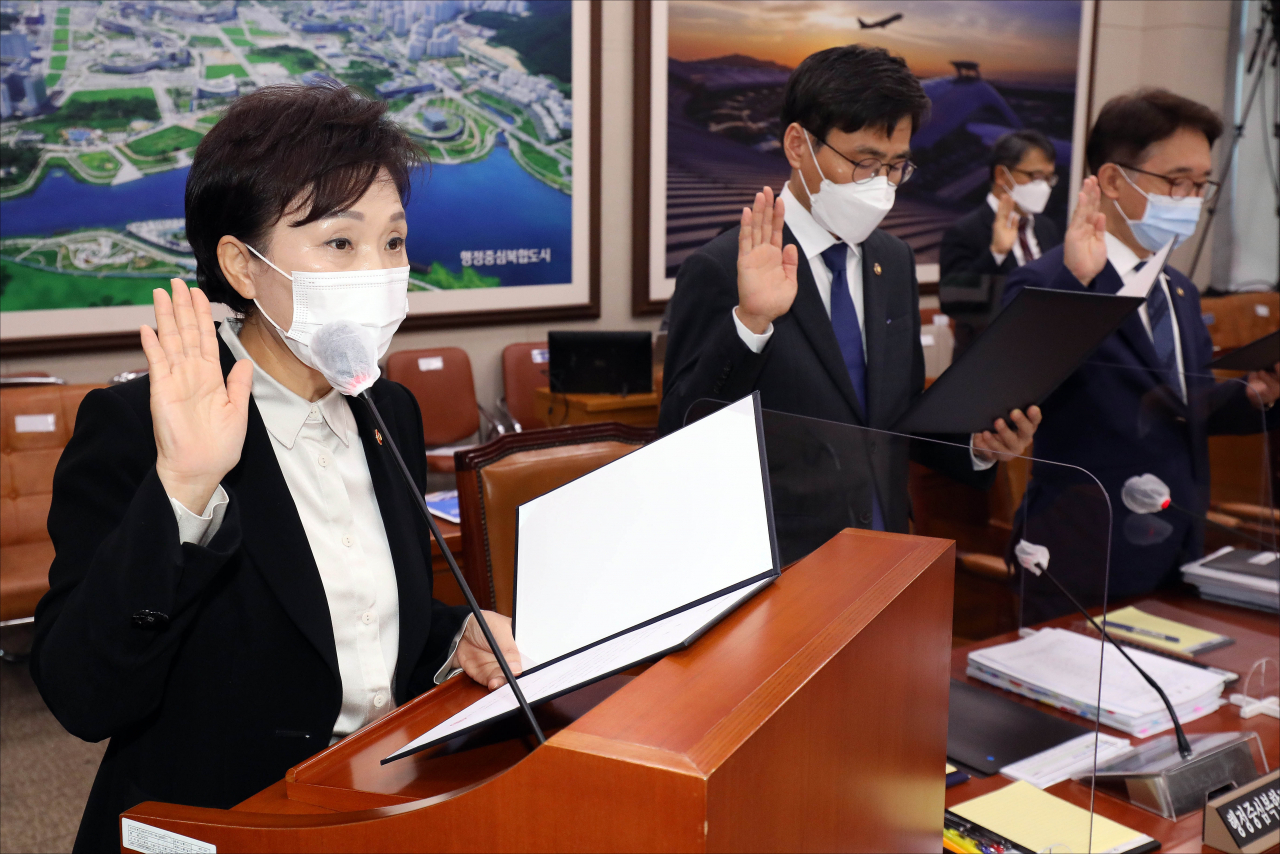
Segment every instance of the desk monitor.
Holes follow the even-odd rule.
[[[552,331],[548,333],[550,390],[555,393],[573,394],[636,394],[653,392],[652,341],[650,332],[588,331]]]

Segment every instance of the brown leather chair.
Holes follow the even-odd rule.
[[[549,385],[548,343],[544,341],[509,344],[504,348],[502,358],[504,398],[506,413],[525,430],[547,428],[546,411],[541,411],[535,396],[535,388]]]
[[[633,451],[655,437],[654,431],[613,423],[602,423],[506,434],[486,444],[458,454],[457,478],[466,579],[481,607],[510,616],[513,609],[517,507]]]
[[[103,386],[95,384],[65,385],[6,386],[0,390],[0,562],[0,625],[29,621],[41,596],[48,590],[48,570],[55,553],[46,528],[51,498],[53,474],[60,455],[71,435],[80,402],[89,391]]]
[[[389,356],[386,365],[386,378],[404,385],[414,394],[421,408],[429,471],[454,472],[454,453],[432,454],[431,448],[456,445],[476,435],[480,428],[479,412],[470,362],[466,352],[458,348],[433,348],[427,349],[399,351]]]

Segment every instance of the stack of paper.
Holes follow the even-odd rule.
[[[1132,748],[1129,740],[1101,734],[1088,733],[1001,768],[1001,774],[1016,780],[1021,780],[1043,789],[1083,773],[1092,772],[1095,766],[1101,766],[1128,753]]]
[[[953,807],[950,811],[966,820],[1032,851],[1077,852],[1132,852],[1157,850],[1159,846],[1152,838],[1102,816],[1094,814],[1023,782],[1017,782],[998,790]]]
[[[1204,598],[1272,612],[1280,612],[1280,552],[1237,549],[1227,546],[1200,560],[1184,565],[1182,571],[1184,580],[1198,587],[1200,595]]]
[[[1018,641],[977,650],[969,654],[967,671],[970,676],[1039,701],[1143,738],[1172,728],[1172,722],[1160,698],[1115,648],[1108,644],[1104,652],[1100,639],[1052,627],[1036,632]],[[1164,690],[1183,723],[1208,715],[1224,704],[1221,695],[1226,680],[1218,673],[1134,649],[1128,653]],[[1101,687],[1101,712],[1097,704]]]

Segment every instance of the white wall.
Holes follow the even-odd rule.
[[[501,350],[507,343],[544,340],[547,329],[657,329],[659,317],[631,318],[631,163],[632,141],[632,5],[630,0],[603,2],[602,34],[601,281],[601,317],[596,321],[564,322],[401,333],[393,341],[391,351],[427,347],[456,346],[465,350],[471,359],[478,397],[482,404],[491,404],[501,393]],[[105,382],[121,371],[144,367],[146,363],[140,348],[87,353],[0,359],[0,374],[39,369],[74,382]]]
[[[1140,87],[1162,87],[1209,106],[1224,115],[1226,75],[1234,63],[1228,56],[1232,4],[1223,0],[1098,0],[1098,34],[1095,55],[1091,122],[1107,99]],[[1210,283],[1212,241],[1207,242],[1194,279],[1202,289]],[[1181,270],[1189,270],[1197,237],[1173,252],[1171,262]],[[1215,158],[1228,143],[1228,134],[1215,145]]]

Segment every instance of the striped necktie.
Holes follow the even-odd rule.
[[[1146,305],[1150,330],[1150,335],[1157,358],[1160,371],[1172,389],[1184,399],[1181,383],[1178,376],[1173,325],[1174,319],[1162,282],[1163,272],[1157,277],[1146,298]],[[1143,260],[1134,269],[1135,274],[1147,263]]]

